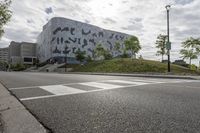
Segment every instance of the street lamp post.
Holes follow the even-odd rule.
[[[167,11],[167,37],[168,35],[167,39],[167,43],[166,47],[167,45],[168,59],[168,72],[172,71],[171,70],[170,65],[170,53],[171,45],[169,35],[169,11],[171,7],[172,6],[168,5],[165,7]]]
[[[65,55],[65,72],[67,72],[67,52]]]

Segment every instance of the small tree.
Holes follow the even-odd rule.
[[[140,60],[143,60],[143,56],[141,54],[139,57]]]
[[[81,62],[83,62],[86,57],[85,56],[86,52],[84,51],[80,51],[82,50],[78,49],[75,54],[76,55],[76,59]]]
[[[129,58],[129,55],[127,53],[125,48],[123,51],[123,55],[122,53],[121,58]]]
[[[196,38],[190,37],[190,38],[183,42],[182,45],[184,48],[192,48],[196,50],[196,51],[200,51],[200,38]]]
[[[191,49],[187,50],[186,49],[182,49],[180,52],[180,54],[181,54],[183,59],[189,59],[189,63],[191,67],[191,62],[193,59],[197,59],[197,52],[195,52]]]
[[[131,52],[131,56],[132,58],[134,54],[134,58],[136,58],[136,53],[138,53],[141,48],[140,43],[137,37],[133,36],[129,38],[130,39],[125,40],[125,44],[126,50],[130,50]]]
[[[103,55],[105,60],[109,60],[112,59],[113,56],[112,56],[108,50],[105,50]]]
[[[162,56],[162,62],[164,58],[164,54],[165,56],[167,54],[166,50],[166,46],[165,45],[167,40],[167,36],[165,35],[161,35],[161,34],[157,37],[156,44],[156,48],[158,48],[158,50],[156,54],[158,56],[162,55],[160,56]]]
[[[95,56],[96,58],[97,56],[97,58],[102,56],[105,60],[111,59],[112,57],[112,56],[109,51],[110,50],[105,50],[102,46],[101,44],[98,44],[94,50]]]
[[[95,47],[94,52],[95,58],[100,58],[98,57],[104,56],[105,52],[105,50],[102,46],[101,44],[97,44],[96,49]]]
[[[114,49],[117,53],[121,53],[120,47],[121,47],[120,43],[118,42],[116,42],[114,46]]]
[[[200,40],[199,38],[195,38],[191,37],[190,38],[183,42],[182,43],[182,47],[183,47],[185,48],[180,51],[180,52],[183,56],[183,58],[189,59],[190,65],[191,67],[191,60],[196,59],[197,59],[199,54],[200,54]]]
[[[92,60],[92,58],[89,54],[86,59],[87,62],[91,62]]]
[[[12,12],[9,10],[9,7],[11,3],[11,0],[2,0],[4,1],[0,1],[0,38],[1,38],[4,32],[3,26],[10,20]]]

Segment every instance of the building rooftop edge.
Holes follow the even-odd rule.
[[[69,21],[74,21],[75,22],[84,24],[96,27],[100,29],[108,31],[113,32],[124,34],[131,36],[136,36],[131,34],[126,33],[113,30],[103,28],[92,24],[85,23],[80,21],[67,18],[63,17],[54,17],[50,19],[43,27],[47,26],[47,25],[55,19],[56,20],[57,19],[61,19]],[[43,28],[43,30],[44,30],[44,29]],[[41,33],[40,32],[40,34],[41,34]]]
[[[24,41],[20,42],[14,41],[9,42],[12,43],[16,43],[20,44],[24,43],[33,44],[38,44],[35,42],[28,42]]]

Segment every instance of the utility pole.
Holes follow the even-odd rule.
[[[65,72],[67,72],[67,52],[65,55]]]
[[[167,35],[168,37],[166,47],[167,47],[168,55],[168,72],[171,72],[170,63],[170,55],[171,45],[169,33],[169,11],[171,7],[172,6],[168,5],[165,7],[167,11]]]

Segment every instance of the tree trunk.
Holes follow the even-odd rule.
[[[190,59],[190,63],[189,61],[190,67],[191,70],[191,57]]]
[[[131,48],[131,57],[133,61],[133,50]]]
[[[162,63],[163,61],[163,54],[162,56]]]

